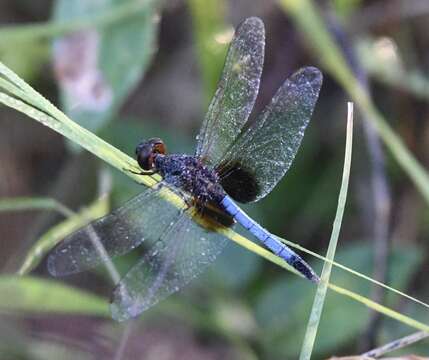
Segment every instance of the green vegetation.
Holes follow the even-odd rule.
[[[330,17],[311,0],[281,0],[276,8],[269,6],[270,17],[254,4],[234,9],[232,2],[191,0],[177,6],[153,0],[123,0],[88,2],[56,1],[49,20],[40,22],[41,6],[9,1],[1,10],[26,11],[35,22],[4,24],[0,29],[0,104],[2,172],[0,207],[0,225],[3,249],[0,258],[4,270],[0,277],[0,358],[86,358],[92,350],[99,358],[130,358],[154,351],[156,345],[172,350],[180,345],[188,351],[172,353],[180,358],[264,358],[305,359],[358,354],[419,330],[429,332],[428,305],[424,301],[428,292],[423,270],[427,264],[426,247],[429,192],[426,110],[428,95],[424,70],[428,64],[418,56],[427,37],[411,14],[402,19],[400,7],[390,28],[375,31],[376,23],[358,26],[358,19],[381,10],[363,1],[332,1]],[[67,278],[52,278],[46,271],[45,255],[66,235],[115,208],[146,186],[153,187],[160,177],[135,175],[138,167],[132,156],[137,141],[155,136],[164,138],[170,152],[193,152],[195,135],[216,85],[236,20],[253,15],[263,17],[267,32],[267,54],[257,112],[286,77],[298,67],[309,64],[320,67],[326,78],[317,108],[294,165],[273,193],[261,202],[244,207],[248,213],[289,245],[298,249],[322,277],[318,288],[300,278],[286,263],[252,241],[247,233],[222,228],[218,230],[232,242],[213,267],[188,287],[127,324],[116,324],[107,313],[112,286],[107,272],[98,269]],[[117,268],[123,274],[142,254],[138,250],[114,261]],[[371,192],[377,171],[390,190],[386,200]],[[427,354],[429,347],[424,340],[394,354]],[[387,222],[387,234],[381,235],[374,230],[381,220]],[[381,161],[369,143],[381,139]],[[180,200],[176,194],[164,191],[165,199],[179,205]],[[346,126],[347,99],[354,102],[354,126],[351,108]],[[101,338],[112,346],[87,349],[85,345],[98,344]],[[359,71],[369,77],[369,89],[355,74]],[[380,218],[376,205],[382,199],[386,218]],[[360,130],[365,121],[373,138]],[[63,136],[55,138],[46,127]],[[345,35],[355,29],[354,38]]]

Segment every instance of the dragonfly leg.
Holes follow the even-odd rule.
[[[179,197],[180,195],[183,199],[186,205],[186,207],[181,211],[187,211],[193,207],[194,206],[196,206],[196,200],[191,197],[184,192],[179,189],[177,189],[179,193]]]
[[[129,172],[133,174],[140,175],[153,175],[157,172],[153,170],[146,171],[144,170],[136,171],[129,169],[123,168],[124,171]]]

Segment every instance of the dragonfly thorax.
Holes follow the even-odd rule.
[[[203,204],[210,202],[220,203],[226,194],[219,182],[219,177],[215,170],[204,165],[199,158],[189,155],[175,154],[169,155],[157,154],[154,160],[154,166],[166,182],[174,186],[191,194],[199,203]]]

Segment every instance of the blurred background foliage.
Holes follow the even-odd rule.
[[[247,16],[260,16],[265,23],[267,44],[261,91],[253,114],[258,114],[287,76],[303,65],[318,65],[326,75],[320,98],[300,151],[287,176],[266,199],[245,208],[251,215],[274,233],[322,254],[326,251],[340,185],[345,134],[346,102],[354,93],[343,84],[326,54],[315,46],[310,24],[306,27],[294,1],[192,0],[185,1],[127,0],[59,0],[55,1],[1,0],[0,5],[0,59],[76,121],[132,156],[139,140],[155,136],[163,138],[171,152],[193,152],[196,135],[220,73],[233,28]],[[57,212],[36,210],[0,213],[0,317],[0,359],[99,359],[103,358],[142,359],[297,359],[314,295],[314,287],[232,243],[213,267],[192,285],[147,312],[135,322],[121,325],[110,320],[107,309],[111,285],[104,271],[93,271],[58,280],[50,278],[43,260],[30,276],[19,278],[15,274],[34,244],[44,237],[54,236],[64,219]],[[425,0],[395,1],[332,0],[316,2],[317,8],[352,72],[370,95],[376,107],[424,169],[428,167],[429,125],[428,31],[429,5]],[[362,108],[356,118],[351,184],[336,260],[343,264],[404,291],[424,301],[428,296],[427,273],[428,206],[422,188],[414,186],[413,177],[380,142],[371,124],[371,113]],[[0,108],[0,197],[50,197],[76,211],[92,204],[94,210],[99,193],[107,191],[112,209],[142,190],[140,186],[46,128],[5,107]],[[408,327],[377,315],[362,305],[329,292],[315,347],[314,359],[360,353],[414,331]],[[382,290],[337,268],[332,281],[429,324],[428,310]],[[429,354],[429,345],[422,342],[401,352]],[[125,271],[135,260],[135,254],[118,260],[118,268]],[[309,262],[319,271],[322,263],[309,258]],[[108,210],[104,206],[93,213],[95,217]],[[110,186],[102,185],[107,175]]]

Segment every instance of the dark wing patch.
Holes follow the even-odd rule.
[[[284,175],[289,168],[298,150],[318,97],[322,82],[322,75],[319,70],[313,67],[305,67],[296,72],[286,80],[276,93],[271,102],[250,126],[242,132],[220,162],[227,169],[240,168],[229,180],[224,180],[229,189],[228,193],[241,192],[238,196],[241,200],[255,201],[267,195]],[[247,178],[241,180],[237,174]]]
[[[220,176],[220,182],[227,194],[237,201],[243,203],[254,201],[260,192],[259,186],[253,173],[239,162],[228,163],[223,166],[221,165],[217,168]]]

